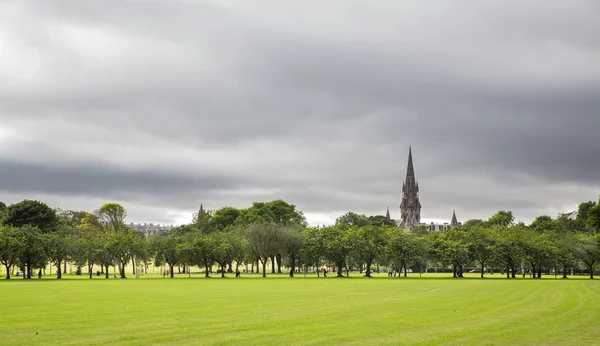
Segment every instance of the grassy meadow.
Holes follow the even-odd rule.
[[[600,282],[579,277],[563,280],[550,277],[541,280],[523,279],[505,280],[498,274],[482,280],[474,276],[456,280],[443,274],[428,274],[421,278],[417,274],[407,278],[389,278],[384,273],[370,279],[358,276],[347,278],[300,276],[292,279],[284,275],[270,275],[267,279],[244,273],[242,278],[204,278],[194,273],[190,279],[182,273],[173,279],[151,274],[140,278],[110,279],[67,276],[61,281],[47,276],[42,279],[24,280],[18,278],[0,281],[0,344],[13,345],[46,344],[66,345],[75,344],[99,345],[114,344],[302,345],[325,344],[361,345],[436,344],[590,345],[600,343]]]

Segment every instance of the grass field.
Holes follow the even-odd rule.
[[[87,344],[94,345],[117,344],[194,344],[279,345],[344,344],[348,345],[417,344],[472,344],[587,345],[600,343],[600,282],[581,278],[532,280],[528,279],[473,278],[455,279],[433,274],[420,278],[416,275],[410,278],[388,278],[384,273],[370,280],[357,275],[352,278],[333,278],[299,277],[292,279],[280,274],[265,279],[247,274],[240,278],[205,278],[183,276],[173,279],[150,275],[142,278],[114,279],[88,279],[69,276],[62,280],[47,279],[0,281],[0,344],[20,345],[33,344]]]

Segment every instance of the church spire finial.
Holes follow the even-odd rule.
[[[390,216],[389,209],[389,205],[387,208],[386,214],[386,218],[389,220],[391,219]]]

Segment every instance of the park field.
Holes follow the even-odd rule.
[[[29,280],[16,279],[0,281],[0,344],[13,345],[47,344],[60,345],[82,344],[91,345],[125,344],[282,345],[342,344],[347,345],[450,344],[461,345],[583,345],[600,344],[600,282],[583,278],[557,279],[502,279],[500,275],[484,279],[473,277],[454,279],[442,275],[430,274],[423,277],[389,278],[384,274],[368,279],[359,276],[348,278],[287,277],[283,275],[271,275],[267,278],[244,274],[242,278],[204,278],[194,274],[190,280],[185,274],[172,279],[156,275],[124,279],[86,278],[69,276],[62,280],[46,278]]]

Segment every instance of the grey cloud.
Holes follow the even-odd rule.
[[[305,2],[291,6],[276,2],[201,3],[179,2],[145,4],[124,1],[88,2],[28,2],[3,4],[14,15],[3,19],[4,39],[17,54],[6,68],[0,63],[0,127],[14,128],[31,142],[0,143],[0,170],[4,182],[0,190],[21,196],[38,191],[53,196],[92,196],[129,201],[140,217],[148,217],[143,208],[162,208],[166,214],[194,210],[200,199],[215,208],[225,205],[245,206],[255,200],[284,198],[311,214],[329,215],[330,220],[347,209],[376,214],[398,207],[409,142],[413,147],[426,218],[447,219],[456,208],[460,218],[483,217],[501,209],[512,209],[524,220],[592,198],[598,195],[600,106],[599,30],[594,20],[599,6],[594,1],[482,4],[463,2],[429,5],[386,1],[375,6],[360,2]]]

